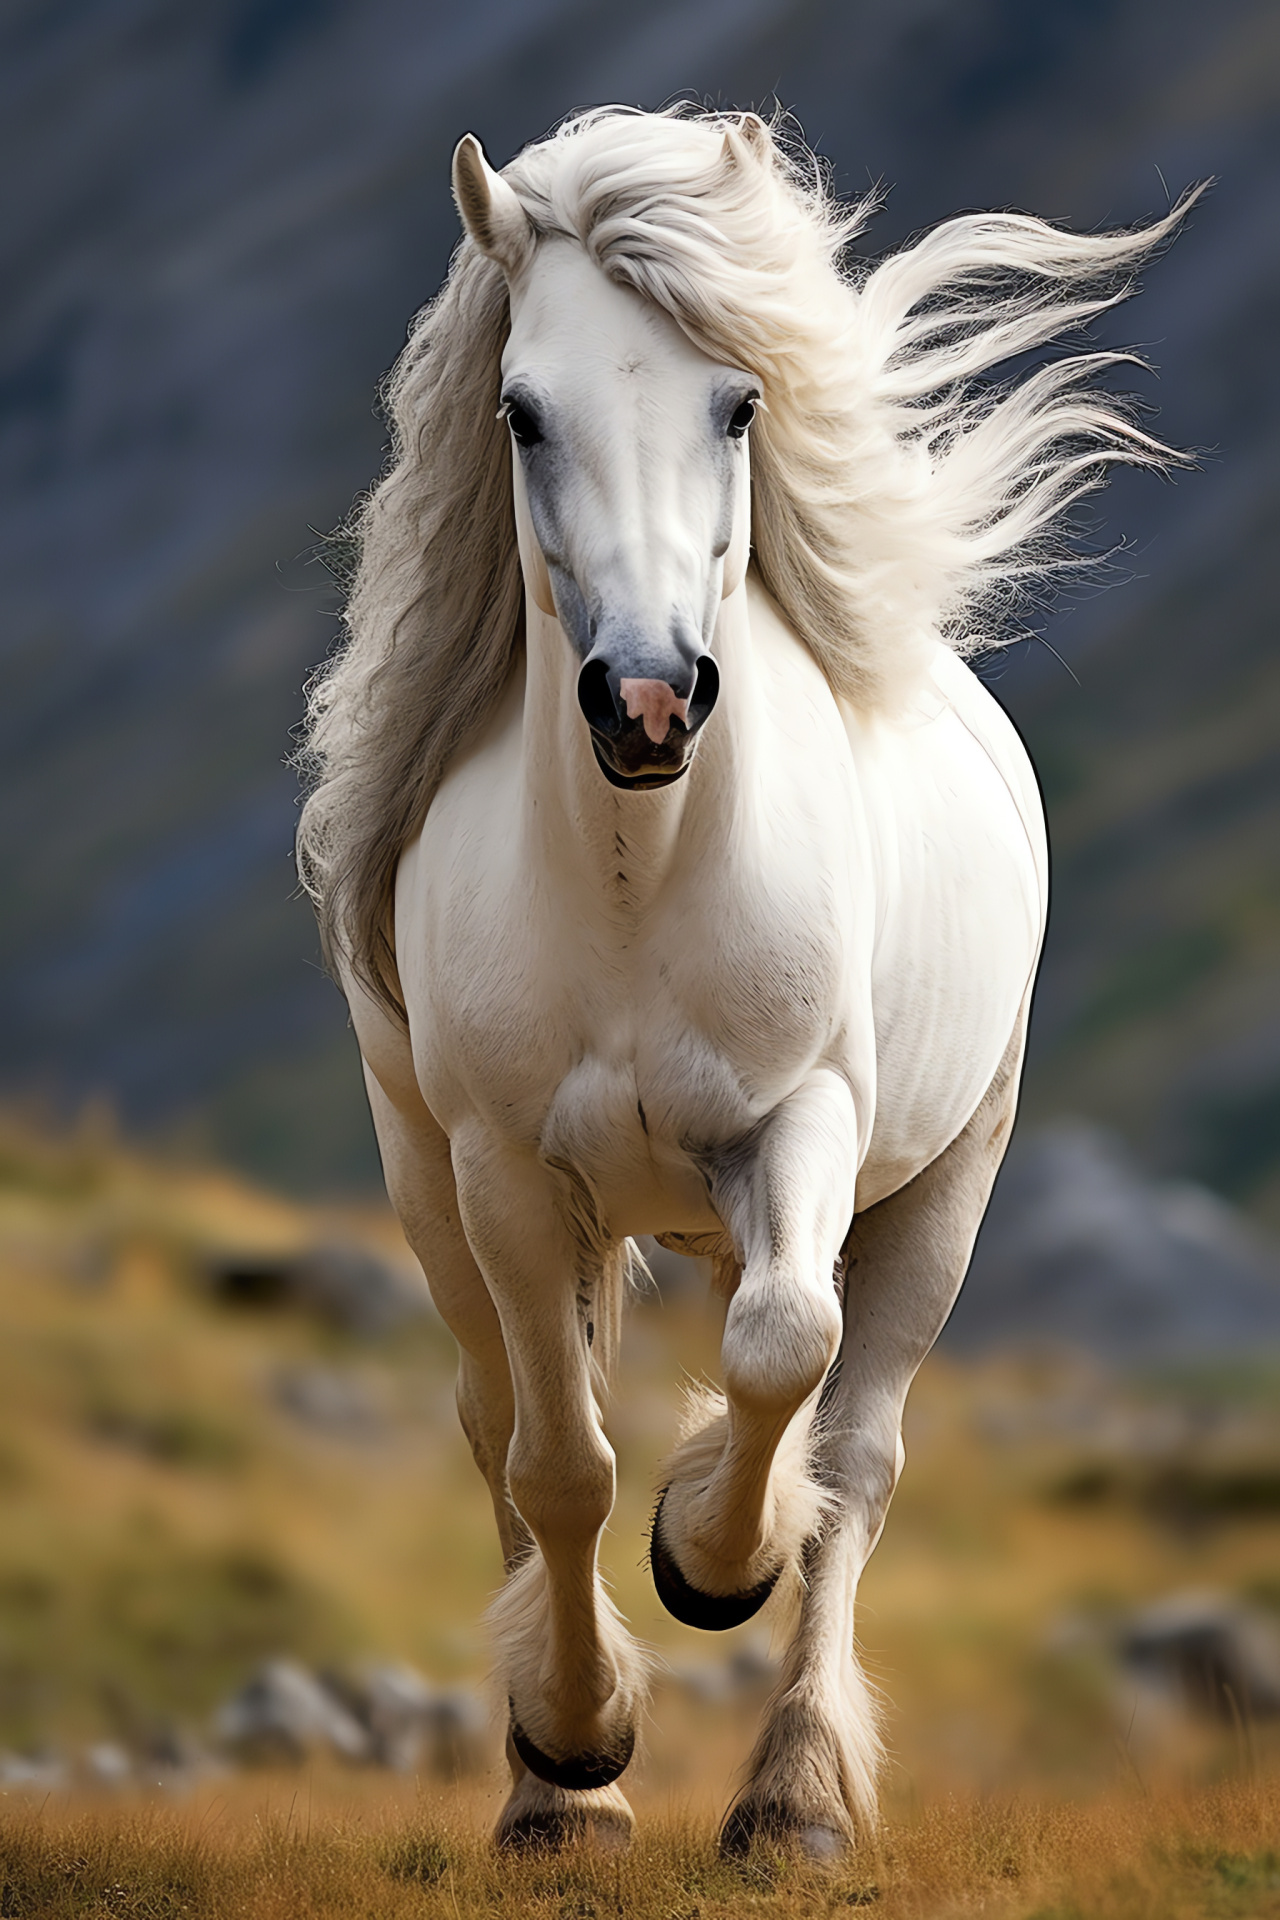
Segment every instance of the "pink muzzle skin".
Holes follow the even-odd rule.
[[[689,699],[679,699],[667,682],[651,679],[623,679],[619,682],[621,695],[626,705],[628,717],[633,720],[642,718],[646,734],[652,743],[659,746],[666,739],[673,716],[687,726]]]

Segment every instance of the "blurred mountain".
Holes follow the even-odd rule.
[[[653,105],[682,88],[728,103],[788,103],[849,191],[883,177],[895,191],[867,245],[880,248],[963,206],[1017,204],[1084,226],[1141,218],[1189,179],[1217,173],[1222,184],[1110,339],[1140,339],[1163,366],[1161,429],[1216,454],[1203,477],[1116,487],[1096,531],[1103,546],[1128,536],[1144,579],[1074,606],[1046,629],[1079,685],[1036,645],[1014,650],[993,681],[1042,758],[1054,814],[1056,909],[1027,1091],[1035,1111],[1070,1103],[1121,1127],[1160,1168],[1195,1172],[1261,1208],[1280,1209],[1280,1024],[1266,988],[1280,927],[1273,821],[1280,787],[1268,572],[1278,511],[1266,455],[1277,417],[1280,16],[1267,0],[1052,0],[1030,9],[1013,0],[668,0],[626,11],[592,0],[364,0],[14,0],[0,29],[7,297],[0,315],[0,562],[6,587],[0,744],[0,1087],[69,1102],[105,1090],[135,1127],[194,1127],[241,1163],[304,1187],[372,1179],[375,1165],[343,1004],[321,976],[309,909],[292,897],[293,780],[282,765],[307,670],[332,642],[332,609],[307,550],[378,469],[382,437],[372,398],[412,312],[437,286],[456,232],[446,178],[453,140],[473,126],[499,162],[573,106],[612,98]]]
[[[1117,1366],[1209,1360],[1280,1349],[1280,1256],[1225,1202],[1198,1184],[1146,1181],[1129,1163],[1114,1137],[1083,1123],[1061,1123],[1038,1131],[1022,1131],[1011,1147],[963,1289],[943,1337],[944,1348],[966,1355],[1032,1348],[1071,1348]]]

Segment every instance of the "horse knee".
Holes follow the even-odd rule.
[[[597,1444],[572,1452],[531,1446],[516,1437],[508,1458],[507,1477],[511,1498],[522,1517],[538,1538],[568,1542],[593,1541],[611,1515],[615,1496],[615,1459],[611,1448],[597,1436]]]
[[[789,1279],[779,1283],[740,1287],[730,1307],[722,1347],[722,1372],[726,1393],[736,1408],[758,1414],[789,1417],[821,1384],[838,1351],[842,1332],[841,1312],[833,1288],[810,1290]]]

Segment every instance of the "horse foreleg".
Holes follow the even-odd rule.
[[[729,1307],[722,1347],[725,1408],[688,1437],[668,1462],[651,1536],[651,1563],[658,1594],[675,1617],[698,1627],[725,1628],[746,1619],[764,1603],[783,1568],[794,1561],[817,1525],[824,1495],[807,1473],[808,1432],[819,1391],[839,1343],[842,1322],[833,1271],[853,1211],[858,1137],[852,1096],[843,1079],[822,1070],[816,1073],[744,1143],[712,1168],[712,1200],[742,1259],[741,1277]]]
[[[818,1419],[813,1466],[834,1499],[805,1551],[799,1623],[749,1764],[748,1782],[726,1821],[720,1844],[727,1853],[743,1853],[756,1835],[791,1844],[813,1859],[832,1859],[874,1821],[881,1746],[873,1696],[854,1654],[854,1604],[858,1579],[876,1544],[904,1459],[900,1429],[907,1388],[951,1312],[1012,1126],[1022,1043],[1021,1022],[992,1085],[971,1121],[952,1145],[908,1186],[856,1218],[846,1246],[845,1327],[840,1362],[830,1378]]]
[[[463,1221],[500,1319],[513,1382],[515,1422],[505,1468],[511,1499],[531,1537],[531,1550],[515,1567],[491,1612],[499,1664],[510,1703],[512,1748],[529,1772],[560,1793],[578,1794],[592,1824],[618,1825],[625,1807],[620,1795],[599,1799],[631,1759],[644,1670],[640,1654],[601,1584],[597,1563],[598,1537],[614,1505],[614,1455],[603,1433],[591,1382],[592,1295],[601,1278],[602,1255],[581,1246],[555,1180],[532,1155],[517,1153],[478,1128],[455,1137],[452,1149]],[[530,1804],[534,1825],[546,1809]],[[551,1810],[559,1822],[564,1808],[557,1799]]]
[[[511,1502],[506,1481],[506,1460],[514,1424],[514,1399],[508,1361],[499,1318],[462,1227],[448,1138],[423,1103],[409,1098],[395,1105],[367,1067],[366,1081],[388,1192],[408,1241],[423,1269],[432,1299],[459,1346],[457,1403],[460,1421],[492,1499],[505,1566],[509,1570],[528,1552],[529,1536]]]

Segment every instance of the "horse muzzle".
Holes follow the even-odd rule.
[[[601,657],[591,656],[580,670],[577,687],[579,705],[588,724],[597,762],[612,786],[632,790],[649,790],[669,785],[682,776],[692,759],[696,737],[713,710],[719,693],[719,671],[710,654],[702,654],[691,671],[674,681],[628,676]]]

